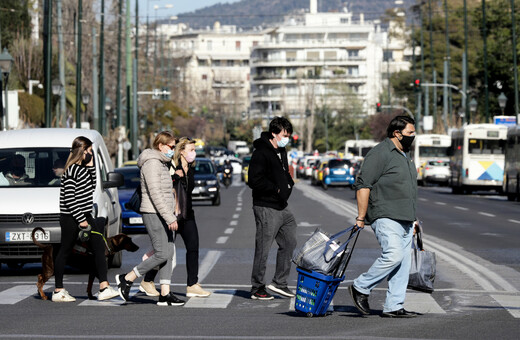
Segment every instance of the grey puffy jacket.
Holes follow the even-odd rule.
[[[143,213],[155,213],[162,217],[168,225],[177,220],[174,213],[175,202],[173,192],[173,188],[171,176],[169,170],[169,166],[171,159],[167,157],[160,151],[152,149],[145,149],[138,158],[137,164],[140,169],[142,196],[140,210]]]

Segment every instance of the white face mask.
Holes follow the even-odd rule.
[[[289,142],[289,138],[287,137],[282,137],[281,140],[277,141],[277,143],[278,147],[282,147],[282,148],[286,146]]]

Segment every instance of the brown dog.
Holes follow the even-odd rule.
[[[40,295],[43,300],[47,300],[48,298],[43,290],[44,285],[54,274],[54,254],[52,244],[43,244],[35,239],[35,234],[37,231],[46,232],[40,227],[35,227],[32,232],[32,239],[34,244],[43,249],[42,260],[42,273],[38,275],[37,289]],[[105,252],[106,256],[113,255],[119,251],[124,250],[132,252],[138,251],[139,247],[133,242],[131,238],[125,234],[119,234],[106,239],[107,245]],[[95,272],[91,270],[89,274],[89,278],[87,288],[88,299],[95,299],[92,293],[92,288],[94,280],[96,276]]]

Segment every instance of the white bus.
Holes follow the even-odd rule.
[[[347,140],[345,143],[345,155],[347,158],[350,153],[354,157],[360,157],[364,158],[369,151],[376,145],[379,143],[375,141],[370,139],[366,139],[362,140]]]
[[[507,132],[507,126],[490,124],[471,124],[452,132],[452,147],[453,153],[451,157],[451,178],[450,182],[453,193],[471,193],[473,190],[482,189],[502,191],[503,177],[504,173],[505,151]]]
[[[504,176],[503,191],[509,201],[520,200],[520,126],[516,125],[508,128],[505,156]]]
[[[417,168],[418,168],[425,162],[429,160],[449,160],[449,152],[451,144],[451,137],[447,135],[435,134],[418,134],[415,138],[411,156]]]

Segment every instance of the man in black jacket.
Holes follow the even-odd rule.
[[[254,141],[254,151],[249,165],[248,176],[248,185],[252,188],[253,204],[256,226],[255,253],[251,280],[252,284],[251,299],[270,300],[274,297],[266,291],[264,279],[268,255],[273,241],[276,240],[278,247],[275,275],[271,284],[266,287],[270,290],[285,297],[293,297],[294,293],[287,288],[287,278],[290,274],[292,254],[296,246],[296,222],[288,206],[287,201],[292,191],[294,183],[289,173],[287,154],[285,148],[293,131],[291,122],[283,117],[275,117],[270,123],[268,132],[263,132],[260,138]]]

